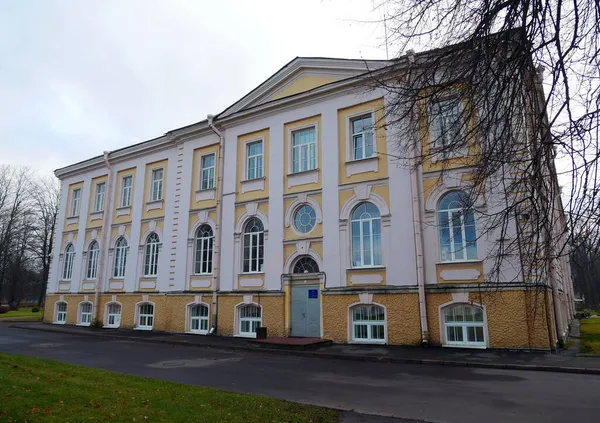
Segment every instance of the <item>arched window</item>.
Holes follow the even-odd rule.
[[[319,272],[319,267],[315,260],[309,256],[303,256],[298,259],[295,264],[292,273],[294,274],[317,273]]]
[[[190,307],[190,317],[189,328],[190,332],[199,333],[203,334],[208,333],[209,311],[208,307],[203,304],[197,304]]]
[[[145,259],[144,272],[144,276],[157,276],[157,271],[159,250],[160,240],[157,234],[153,232],[148,236],[146,240]]]
[[[375,205],[369,202],[363,202],[356,207],[353,212],[351,222],[352,226],[351,230],[352,236],[352,267],[363,267],[378,266],[382,265],[381,240],[381,222],[379,210]]]
[[[445,344],[449,345],[470,346],[486,346],[483,309],[478,306],[467,304],[460,304],[445,307],[443,312],[445,340]]]
[[[138,318],[137,327],[140,329],[152,329],[153,325],[154,310],[154,306],[149,303],[143,303],[138,306]]]
[[[67,303],[63,301],[61,301],[56,303],[55,320],[54,324],[55,323],[59,323],[63,324],[66,323],[67,311]]]
[[[109,327],[117,328],[120,326],[121,312],[121,305],[117,303],[109,303],[107,306],[107,317],[106,326]]]
[[[71,280],[72,276],[73,266],[75,254],[75,250],[73,244],[70,243],[65,249],[64,257],[63,274],[63,280]]]
[[[385,343],[385,310],[383,307],[376,305],[357,305],[351,308],[352,330],[351,339],[355,342],[382,343]]]
[[[254,337],[256,336],[256,329],[261,326],[261,309],[258,305],[248,304],[239,307],[238,311],[239,315],[239,335],[243,336]]]
[[[125,275],[126,262],[128,250],[127,240],[123,237],[121,237],[116,241],[115,252],[114,269],[113,273],[113,277],[118,278],[123,278]]]
[[[208,224],[203,224],[197,230],[195,236],[195,259],[194,274],[212,274],[213,243],[213,233],[212,229]]]
[[[91,325],[92,313],[93,304],[89,302],[85,302],[80,304],[79,317],[79,324],[82,325],[87,325],[87,326]]]
[[[264,226],[260,219],[256,218],[251,218],[244,227],[243,238],[243,272],[248,273],[263,272],[264,252]]]
[[[86,277],[88,279],[97,279],[97,270],[99,251],[99,245],[97,241],[92,241],[89,247],[88,252],[87,274]]]
[[[476,235],[473,209],[469,205],[467,194],[461,191],[453,191],[444,195],[439,202],[438,211],[438,219],[441,257],[441,261],[455,261],[477,259]]]

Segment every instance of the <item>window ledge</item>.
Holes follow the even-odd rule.
[[[113,325],[103,325],[102,328],[106,328],[113,329],[119,328],[121,326]]]
[[[241,183],[242,193],[244,193],[254,191],[264,190],[265,186],[265,177],[261,177],[259,178],[244,180],[242,180]]]
[[[454,146],[456,147],[431,147],[429,152],[431,159],[431,163],[435,163],[439,161],[447,160],[457,158],[463,158],[468,156],[468,148],[465,146],[460,147]]]
[[[100,211],[91,212],[90,214],[90,218],[92,221],[96,220],[100,220],[103,218],[104,210],[102,210]]]
[[[196,202],[207,200],[213,200],[215,197],[215,193],[216,189],[214,187],[212,188],[204,189],[200,189],[195,192],[195,196]]]
[[[122,207],[118,207],[116,210],[116,216],[130,215],[131,213],[131,206],[124,206]]]
[[[458,348],[477,349],[485,349],[489,348],[485,345],[479,345],[459,344],[450,344],[446,343],[441,345],[443,346],[441,347],[454,348]]]
[[[355,174],[365,173],[370,172],[378,172],[378,168],[379,156],[376,155],[371,157],[355,160],[348,161],[345,163],[346,167],[346,176],[349,177]]]
[[[79,323],[75,325],[77,326],[84,327],[88,327],[92,325],[89,323]]]
[[[152,331],[152,327],[148,328],[142,327],[134,327],[133,330],[146,331]]]
[[[386,266],[365,266],[361,267],[352,267],[345,269],[348,271],[358,271],[365,270],[363,271],[382,270],[386,270]]]
[[[256,338],[256,334],[238,334],[240,333],[236,334],[235,333],[234,337],[243,338],[249,338],[253,339]]]
[[[288,188],[295,186],[309,184],[314,183],[318,183],[319,173],[319,168],[311,169],[311,170],[293,173],[287,175],[287,181]]]
[[[384,340],[352,340],[348,343],[352,344],[369,345],[386,345],[386,341]]]
[[[439,261],[435,264],[437,265],[456,264],[465,264],[474,263],[472,264],[478,263],[482,263],[482,260],[476,259],[468,259],[466,260],[444,261]]]
[[[163,207],[163,199],[159,200],[150,201],[146,202],[146,211],[148,211],[158,209],[162,209]]]
[[[187,334],[194,335],[208,335],[208,331],[186,331],[185,333]]]
[[[65,322],[54,321],[56,322],[52,322],[52,324],[61,325],[62,325],[66,324],[66,320]]]
[[[237,276],[254,275],[265,275],[265,272],[242,272],[237,274],[239,275]]]
[[[66,224],[69,225],[78,224],[79,218],[79,216],[71,216],[66,218]]]

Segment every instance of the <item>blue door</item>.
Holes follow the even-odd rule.
[[[297,286],[292,286],[291,292],[292,326],[291,336],[304,337],[320,337],[320,291],[318,285],[299,285]]]

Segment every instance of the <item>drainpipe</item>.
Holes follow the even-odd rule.
[[[211,333],[216,333],[217,327],[217,315],[218,301],[217,294],[220,288],[220,278],[221,256],[220,252],[221,236],[222,209],[223,191],[224,159],[225,149],[224,136],[216,127],[213,123],[214,116],[210,114],[207,117],[209,127],[219,138],[219,145],[217,177],[217,182],[216,186],[218,191],[217,194],[216,215],[214,243],[213,272],[212,316],[212,324]]]
[[[100,291],[104,273],[104,265],[108,251],[109,226],[108,222],[111,220],[112,202],[113,197],[112,190],[114,173],[112,167],[109,162],[109,156],[110,152],[104,151],[103,156],[104,162],[109,172],[105,193],[104,212],[102,228],[102,234],[100,254],[98,261],[98,271],[94,296],[94,307],[93,322],[98,322],[99,299]]]

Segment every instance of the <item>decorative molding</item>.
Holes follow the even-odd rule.
[[[162,200],[150,201],[146,202],[146,208],[145,206],[146,211],[154,210],[163,208],[163,202],[164,200],[160,199]]]
[[[145,294],[146,295],[142,295],[142,301],[145,302],[149,302],[149,295]]]
[[[249,217],[253,217],[257,215],[258,207],[258,203],[256,202],[250,202],[252,203],[248,203],[245,205],[246,211],[246,215]]]
[[[59,286],[58,287],[59,291],[69,291],[71,286],[71,283],[69,282],[59,282]]]
[[[90,213],[90,217],[91,221],[97,220],[101,220],[103,217],[104,211],[100,211],[98,212],[94,212]]]
[[[209,279],[192,279],[190,283],[191,288],[206,288],[211,286],[212,281]]]
[[[88,295],[84,295],[84,299],[83,302],[89,302],[89,297]]]
[[[125,227],[124,225],[120,225],[118,229],[118,234],[119,236],[123,236],[125,233]]]
[[[383,281],[383,276],[380,274],[364,274],[360,273],[358,274],[354,274],[350,276],[350,281],[353,285],[366,284],[381,284]]]
[[[469,300],[469,292],[452,292],[451,294],[452,298],[452,302],[463,303],[467,303]]]
[[[125,207],[120,207],[116,209],[116,215],[117,217],[125,215],[130,215],[131,213],[131,207],[129,206]]]
[[[215,188],[213,188],[209,189],[197,190],[195,194],[195,198],[196,202],[215,199]]]
[[[84,282],[82,285],[82,289],[85,290],[91,290],[95,289],[96,285],[94,282]]]
[[[66,220],[66,224],[69,225],[77,225],[79,222],[79,218],[78,216],[74,216],[72,217],[67,217]]]
[[[197,219],[199,223],[207,223],[208,221],[209,211],[207,210],[202,210],[197,213]]]
[[[148,225],[149,229],[149,231],[155,231],[156,229],[157,224],[156,220],[151,220]]]
[[[351,177],[352,175],[370,172],[378,172],[379,168],[378,164],[379,160],[379,156],[373,156],[373,157],[357,160],[349,161],[345,163],[346,167],[346,176]]]
[[[372,304],[373,302],[373,294],[371,293],[360,293],[359,296],[359,302],[361,303],[368,304]]]
[[[297,235],[304,237],[308,235],[297,232],[293,224],[293,215],[297,208],[304,204],[307,204],[311,206],[315,212],[316,220],[316,224],[321,224],[323,219],[321,208],[317,201],[312,198],[305,193],[300,193],[296,198],[290,205],[286,211],[284,219],[284,223],[286,227],[291,227]]]
[[[302,240],[296,242],[296,249],[299,254],[308,254],[309,248],[310,250],[310,245],[311,241],[309,240]]]
[[[69,243],[72,243],[74,238],[74,237],[73,233],[69,233],[67,238]]]
[[[95,228],[94,230],[92,230],[91,234],[91,238],[92,240],[97,238],[98,234],[98,232]]]
[[[240,277],[239,282],[240,287],[259,287],[263,286],[263,280],[260,278],[241,278]]]
[[[391,216],[389,208],[384,199],[378,195],[371,192],[370,185],[363,185],[354,188],[355,195],[348,200],[347,201],[342,208],[340,214],[340,221],[348,220],[353,209],[359,204],[364,201],[369,201],[376,205],[380,213],[382,219],[382,223],[384,226],[389,225],[389,217]]]
[[[440,272],[440,276],[443,280],[448,281],[471,280],[477,280],[481,276],[481,272],[478,269],[472,268],[468,269],[445,269]]]
[[[122,290],[124,287],[124,282],[122,281],[110,281],[109,284],[109,289],[112,290]],[[113,298],[113,301],[116,301],[116,295],[114,300]]]
[[[359,201],[364,201],[368,200],[371,194],[372,186],[368,184],[364,184],[366,185],[361,185],[354,188],[354,193],[356,197]]]
[[[249,180],[245,180],[241,181],[242,194],[243,193],[254,191],[264,190],[265,188],[265,179],[263,176],[262,178],[258,178]]]
[[[318,183],[319,173],[319,168],[297,173],[287,174],[287,187],[290,188],[296,186],[315,183]]]
[[[112,296],[111,294],[111,302],[116,302],[117,300],[117,296],[113,294]]]
[[[253,295],[244,295],[243,298],[243,303],[246,304],[252,304],[253,302]]]
[[[194,303],[197,304],[202,303],[202,295],[195,295],[194,299]]]

